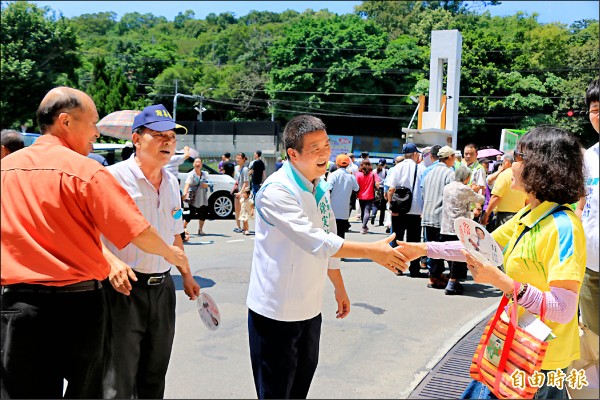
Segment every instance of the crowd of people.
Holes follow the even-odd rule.
[[[299,115],[287,122],[283,134],[286,161],[278,160],[275,172],[267,176],[261,152],[256,151],[250,164],[245,153],[223,155],[219,170],[235,179],[235,232],[249,234],[252,217],[256,234],[246,305],[250,359],[258,398],[306,398],[317,366],[322,322],[321,311],[326,279],[332,282],[339,319],[350,313],[350,302],[339,265],[344,257],[368,258],[397,275],[428,279],[427,288],[443,289],[447,295],[461,295],[468,271],[476,282],[493,285],[523,309],[539,316],[544,299],[547,324],[555,334],[542,365],[543,374],[565,369],[580,356],[578,319],[598,335],[598,143],[584,152],[577,138],[565,130],[548,126],[535,127],[520,138],[514,151],[504,153],[498,163],[478,159],[477,145],[468,143],[461,153],[449,146],[436,145],[422,149],[408,142],[389,170],[384,159],[373,166],[367,152],[357,164],[352,153],[338,155],[329,169],[331,150],[325,124],[313,115]],[[68,381],[64,398],[162,398],[174,335],[175,319],[175,287],[169,271],[174,267],[180,271],[186,296],[195,301],[201,288],[193,278],[183,244],[189,219],[183,219],[182,199],[188,202],[202,234],[208,182],[198,157],[182,191],[169,167],[175,164],[176,136],[187,128],[175,123],[163,105],[146,106],[132,124],[132,156],[108,168],[87,157],[99,135],[95,102],[83,91],[57,86],[42,99],[36,116],[43,136],[25,150],[17,132],[2,130],[1,201],[2,397],[62,398],[64,380]],[[504,251],[502,269],[473,257],[458,239],[453,223],[459,216],[480,222]],[[356,202],[362,234],[369,235],[369,224],[389,225],[389,236],[381,240],[357,242],[345,239]],[[599,88],[597,79],[587,89],[586,100],[592,125],[598,133]],[[566,398],[566,389],[546,382],[536,394],[537,398]]]

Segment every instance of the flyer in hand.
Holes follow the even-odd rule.
[[[197,299],[197,306],[198,312],[202,321],[209,330],[215,330],[219,327],[220,323],[220,313],[216,304],[213,298],[209,295],[203,292]]]
[[[479,224],[472,220],[463,217],[459,217],[454,221],[455,232],[467,251],[474,257],[483,263],[490,264],[496,266],[502,265],[503,259],[502,251],[500,247],[482,225]]]

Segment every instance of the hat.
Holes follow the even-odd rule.
[[[411,143],[405,143],[403,147],[403,154],[416,153],[421,153],[418,149],[415,144]]]
[[[338,154],[336,158],[336,163],[338,166],[345,167],[349,165],[350,163],[350,159],[348,155],[344,154]]]
[[[143,126],[158,132],[162,132],[170,130],[174,130],[176,134],[187,134],[187,128],[174,122],[170,114],[162,104],[145,107],[142,112],[135,117],[133,122],[132,131]]]
[[[422,149],[422,154],[425,155],[431,152],[431,148],[433,147],[428,146]]]
[[[438,157],[441,158],[447,158],[455,154],[455,150],[453,149],[449,146],[444,146],[440,148],[437,154]]]
[[[378,163],[380,165],[381,165],[385,166],[387,163],[386,159],[380,159]]]
[[[460,150],[456,150],[455,153],[456,156],[458,157],[462,157],[462,154]]]

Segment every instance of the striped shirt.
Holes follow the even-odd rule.
[[[422,183],[423,187],[422,192],[424,204],[423,206],[422,221],[421,225],[430,227],[441,228],[441,218],[443,207],[443,193],[444,187],[455,179],[455,174],[452,167],[448,167],[443,163],[440,162],[433,168],[429,172],[425,177]]]
[[[180,210],[181,206],[178,180],[163,167],[161,184],[158,192],[146,178],[136,162],[134,156],[127,160],[113,165],[107,168],[133,199],[144,216],[157,231],[164,241],[168,244],[173,244],[175,236],[183,232],[183,222]],[[143,252],[131,243],[120,251],[102,235],[102,240],[106,247],[121,260],[137,271],[143,273],[162,273],[168,271],[172,266],[163,257]]]

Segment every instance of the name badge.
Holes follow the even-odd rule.
[[[172,214],[174,219],[181,219],[183,213],[181,208],[177,208],[173,210]]]

